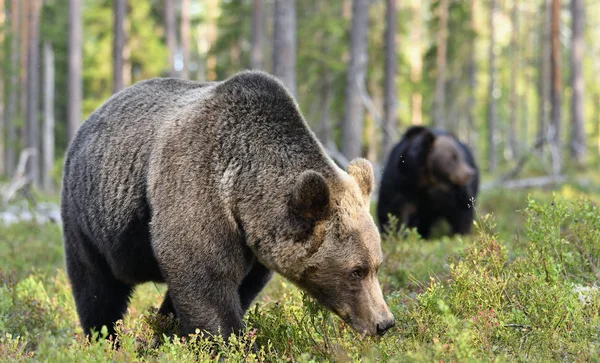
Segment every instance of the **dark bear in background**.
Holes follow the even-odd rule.
[[[423,238],[429,238],[433,223],[440,219],[445,219],[450,225],[452,234],[465,234],[469,232],[474,218],[473,201],[478,192],[479,174],[477,166],[469,148],[454,136],[446,132],[419,126],[415,126],[408,129],[402,139],[394,148],[390,154],[383,175],[378,199],[377,214],[381,230],[388,224],[388,214],[396,216],[401,224],[416,229]]]
[[[304,289],[361,333],[382,334],[394,324],[394,319],[384,300],[376,274],[382,259],[379,232],[369,212],[369,202],[374,180],[371,164],[363,159],[354,160],[344,172],[326,155],[300,113],[294,100],[278,80],[262,72],[243,72],[223,82],[202,83],[171,79],[155,79],[141,82],[114,95],[88,118],[78,131],[66,155],[61,196],[61,209],[67,270],[81,324],[86,334],[105,325],[112,334],[115,322],[124,315],[133,286],[147,281],[166,282],[168,289],[159,313],[173,313],[179,321],[179,335],[189,334],[197,328],[214,333],[230,334],[240,331],[244,313],[275,271]]]

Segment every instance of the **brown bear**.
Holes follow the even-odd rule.
[[[394,324],[394,318],[384,300],[377,276],[382,259],[379,233],[369,211],[369,199],[374,181],[371,164],[363,159],[354,160],[344,172],[328,157],[303,118],[294,100],[278,80],[262,72],[242,72],[223,82],[202,83],[172,79],[154,79],[141,82],[114,95],[84,122],[70,146],[65,159],[61,200],[66,264],[81,324],[86,334],[105,325],[112,334],[115,322],[124,315],[133,286],[149,281],[166,282],[168,290],[159,312],[163,314],[173,313],[179,322],[179,333],[185,335],[199,329],[214,333],[237,333],[242,327],[242,317],[253,300],[276,271],[305,290],[361,333],[382,334]]]
[[[424,238],[429,238],[433,223],[440,219],[445,219],[450,225],[452,234],[467,234],[470,230],[474,216],[473,203],[478,191],[479,177],[478,169],[470,150],[454,136],[446,132],[419,126],[414,126],[408,129],[401,140],[390,153],[381,182],[378,199],[377,213],[380,229],[385,229],[390,214],[398,218],[400,224],[412,228],[416,227],[419,234]]]

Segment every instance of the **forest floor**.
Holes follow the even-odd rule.
[[[183,340],[170,338],[159,345],[152,344],[154,333],[168,330],[169,322],[156,318],[156,310],[164,296],[165,285],[145,284],[136,289],[124,321],[118,324],[118,350],[106,339],[90,345],[82,337],[64,267],[61,232],[58,225],[50,223],[38,224],[32,220],[0,225],[0,361],[29,360],[54,362],[89,361],[210,361],[224,358],[228,361],[527,361],[599,361],[600,351],[600,245],[600,175],[588,175],[586,183],[568,182],[553,190],[489,190],[479,195],[476,224],[472,236],[423,241],[413,232],[383,236],[382,245],[385,257],[379,276],[386,299],[396,318],[396,326],[382,338],[364,338],[350,331],[340,319],[325,311],[290,283],[279,276],[274,277],[246,316],[247,330],[243,336],[224,342],[221,337],[209,340],[199,335]]]

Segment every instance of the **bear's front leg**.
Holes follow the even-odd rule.
[[[166,229],[164,224],[160,231],[155,230],[153,243],[156,256],[168,286],[168,298],[179,322],[179,335],[194,333],[196,329],[214,334],[222,334],[226,336],[232,333],[238,333],[242,327],[243,308],[240,299],[239,290],[249,263],[244,253],[243,243],[232,233],[217,233],[217,229],[213,226],[210,235],[193,231]],[[153,227],[160,225],[154,221]]]

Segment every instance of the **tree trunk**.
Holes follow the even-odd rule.
[[[296,4],[295,0],[274,0],[274,18],[273,41],[273,58],[272,62],[273,74],[280,79],[295,98],[296,92],[295,68],[296,62]]]
[[[512,32],[510,44],[511,60],[510,85],[509,86],[510,91],[509,124],[508,136],[509,138],[509,150],[512,158],[517,158],[518,156],[517,132],[518,128],[517,121],[517,116],[519,107],[518,102],[518,89],[517,76],[519,72],[519,53],[518,46],[519,24],[519,4],[518,0],[513,0],[511,15]]]
[[[113,14],[114,18],[113,39],[113,83],[112,92],[116,93],[124,88],[124,77],[123,79],[124,61],[125,33],[124,24],[126,13],[126,0],[113,0]]]
[[[168,76],[171,77],[176,77],[175,65],[174,65],[176,49],[176,21],[174,5],[174,0],[164,0],[165,33],[169,59],[168,60],[169,67]]]
[[[44,45],[44,110],[43,137],[43,150],[42,155],[43,159],[42,166],[42,186],[45,191],[52,191],[53,187],[51,173],[54,161],[54,126],[55,122],[53,109],[54,105],[54,52],[51,44],[47,42]]]
[[[36,151],[28,160],[26,170],[26,174],[30,176],[37,187],[41,187],[40,168],[40,162],[41,149],[39,146],[39,52],[39,16],[41,8],[41,0],[31,0],[30,3],[28,17],[29,32],[30,38],[28,43],[27,64],[28,68],[27,87],[27,103],[25,129],[26,141],[25,146]]]
[[[472,148],[475,145],[476,135],[474,118],[475,98],[475,90],[477,86],[476,79],[476,73],[475,50],[476,52],[475,35],[476,31],[475,24],[475,0],[470,0],[470,26],[472,34],[468,64],[469,94],[467,104],[467,124],[468,130],[467,135],[468,143]]]
[[[551,0],[545,0],[543,8],[544,19],[541,43],[541,55],[539,79],[539,123],[538,138],[543,139],[547,138],[548,134],[548,114],[550,95],[550,56],[551,52],[550,47],[551,11]],[[542,150],[543,146],[539,149]]]
[[[396,72],[397,68],[396,33],[397,16],[396,9],[396,0],[386,0],[386,19],[385,42],[385,60],[384,91],[384,114],[383,120],[384,124],[383,143],[383,155],[385,159],[392,148],[395,141],[393,137],[396,133],[398,125],[397,120],[397,107]]]
[[[73,139],[81,121],[82,84],[82,25],[81,0],[69,0],[69,23],[68,46],[68,138],[69,142]]]
[[[490,38],[489,49],[488,53],[489,57],[489,66],[488,115],[488,167],[491,172],[495,171],[497,162],[496,159],[495,131],[496,125],[496,101],[495,97],[496,85],[495,52],[495,22],[496,0],[490,0],[489,26]]]
[[[550,87],[551,119],[551,126],[550,139],[551,143],[555,148],[560,149],[561,141],[561,94],[562,90],[560,56],[560,41],[559,37],[560,15],[560,0],[552,0],[551,39],[551,83]],[[560,171],[555,168],[555,173]]]
[[[437,52],[436,57],[437,75],[433,106],[432,107],[432,122],[437,128],[445,128],[445,93],[446,71],[446,59],[447,37],[448,7],[448,0],[440,0],[438,5],[439,27],[437,38]]]
[[[250,69],[263,69],[263,52],[262,45],[264,34],[264,20],[262,0],[253,0],[252,11],[251,34],[251,42],[250,65]]]
[[[28,87],[27,89],[28,69],[28,52],[30,40],[29,29],[29,17],[31,5],[31,1],[25,1],[20,7],[20,45],[20,55],[19,59],[20,65],[20,93],[18,106],[19,108],[19,115],[18,132],[21,146],[27,145],[27,136],[24,130],[24,124],[26,123]]]
[[[8,92],[8,104],[6,109],[6,174],[10,179],[14,175],[16,167],[16,148],[18,143],[16,125],[18,109],[18,96],[19,74],[18,70],[19,58],[19,30],[20,26],[19,21],[19,0],[11,0],[10,17],[11,40],[10,47],[10,86]]]
[[[583,59],[584,45],[583,38],[584,16],[584,0],[571,0],[572,26],[571,71],[571,87],[573,91],[571,102],[571,120],[572,126],[570,149],[571,158],[579,165],[583,165],[586,157],[586,148],[584,122],[584,106],[583,101],[584,92],[583,69]]]
[[[183,65],[181,73],[181,79],[189,79],[189,72],[190,50],[190,4],[191,0],[181,0],[181,48]]]
[[[350,55],[349,64],[347,70],[345,100],[344,118],[342,124],[342,152],[349,161],[362,155],[362,143],[364,116],[364,106],[361,99],[359,87],[366,87],[366,72],[368,60],[368,54],[367,50],[368,40],[368,14],[369,0],[353,0],[352,7],[352,15],[350,37]]]
[[[421,0],[412,0],[412,14],[413,24],[411,28],[411,43],[409,47],[410,51],[411,71],[411,81],[413,84],[413,91],[411,97],[411,125],[422,125],[422,95],[420,86],[422,79],[422,36],[421,5]]]
[[[5,105],[5,76],[11,72],[6,72],[4,61],[4,57],[0,57],[0,70],[2,70],[0,77],[0,177],[5,175],[6,171],[6,161],[4,153],[6,148],[5,141],[6,120]],[[6,33],[5,28],[6,23],[5,14],[5,0],[0,0],[0,49],[5,49]]]

